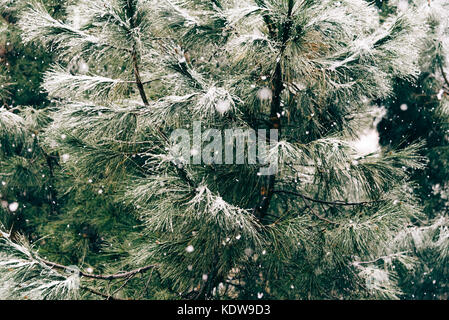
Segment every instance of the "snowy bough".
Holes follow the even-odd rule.
[[[252,1],[104,0],[80,0],[67,8],[68,16],[64,21],[54,19],[39,1],[30,2],[22,13],[23,41],[43,44],[57,55],[57,62],[45,75],[43,87],[53,100],[51,123],[42,135],[44,146],[61,155],[61,167],[75,188],[86,188],[82,182],[92,181],[99,186],[98,195],[107,196],[109,203],[128,207],[126,214],[135,216],[139,224],[128,229],[130,244],[121,255],[106,267],[110,275],[99,275],[82,270],[69,277],[64,273],[73,268],[42,258],[7,238],[4,243],[21,251],[24,261],[15,263],[11,255],[2,255],[1,265],[14,265],[12,277],[18,279],[16,268],[41,267],[48,271],[29,275],[31,297],[70,298],[74,282],[86,297],[158,298],[163,294],[146,294],[148,283],[157,281],[165,297],[196,299],[285,299],[398,298],[401,293],[396,284],[398,265],[411,269],[412,262],[407,251],[396,251],[388,244],[421,213],[408,180],[409,170],[422,167],[425,161],[417,155],[417,145],[398,151],[382,150],[373,154],[361,154],[351,143],[371,113],[370,101],[390,96],[394,78],[414,79],[419,71],[417,42],[423,32],[411,9],[381,24],[377,10],[365,1],[256,0]],[[224,130],[231,128],[279,130],[279,141],[274,145],[280,166],[274,175],[259,175],[260,164],[186,164],[173,157],[171,135],[175,129],[191,129],[194,121],[201,121],[204,128]],[[113,292],[106,281],[122,281]],[[47,282],[56,272],[60,282]],[[44,295],[52,289],[55,295]],[[2,295],[11,291],[2,288]]]
[[[448,247],[447,236],[448,222],[447,217],[448,207],[447,196],[448,168],[447,163],[449,158],[447,133],[448,128],[449,79],[448,75],[449,41],[449,2],[445,0],[437,0],[427,1],[423,0],[409,1],[396,0],[382,3],[384,13],[390,11],[406,12],[412,8],[418,8],[420,13],[417,22],[425,26],[425,35],[419,43],[420,53],[419,63],[420,67],[420,74],[417,81],[398,81],[392,96],[382,102],[388,109],[387,115],[379,126],[383,143],[394,145],[409,143],[419,138],[424,139],[426,146],[420,151],[430,160],[424,170],[418,170],[413,173],[413,179],[419,183],[417,193],[422,200],[425,216],[403,232],[399,233],[394,244],[406,251],[413,251],[417,262],[412,270],[399,270],[401,287],[404,292],[402,297],[406,299],[445,299],[447,295],[448,279],[447,258]]]

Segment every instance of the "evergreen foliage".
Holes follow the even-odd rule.
[[[444,257],[448,247],[446,231],[447,227],[447,203],[448,163],[449,158],[447,133],[449,129],[448,125],[449,85],[447,73],[449,23],[449,5],[447,1],[414,1],[409,4],[402,1],[389,1],[382,3],[386,13],[398,13],[410,6],[420,7],[420,23],[426,26],[426,32],[420,44],[420,74],[416,82],[398,80],[395,85],[394,94],[390,99],[379,102],[387,108],[387,115],[379,125],[381,136],[381,143],[385,145],[405,146],[419,139],[425,140],[426,147],[420,152],[430,160],[426,168],[413,172],[413,179],[419,183],[418,193],[425,208],[426,219],[420,220],[405,234],[399,235],[400,243],[407,239],[406,246],[415,253],[420,262],[412,274],[405,272],[401,281],[407,299],[440,299],[447,298],[448,275]]]
[[[362,0],[237,0],[80,0],[68,2],[61,15],[48,11],[49,5],[37,0],[16,2],[22,41],[28,46],[39,45],[54,56],[52,66],[44,73],[42,86],[51,101],[45,108],[0,108],[0,178],[3,203],[0,269],[2,298],[71,299],[75,298],[194,299],[393,299],[403,297],[404,274],[409,276],[420,262],[409,238],[418,232],[433,240],[438,234],[439,261],[446,259],[445,219],[429,227],[415,224],[424,218],[409,175],[425,167],[425,158],[418,153],[423,144],[411,144],[399,149],[386,147],[367,154],[353,144],[374,113],[373,101],[389,99],[394,95],[397,81],[414,82],[421,74],[422,39],[429,30],[420,18],[422,6],[410,7],[402,12],[381,18],[375,5]],[[177,129],[192,129],[194,121],[201,121],[203,129],[279,129],[280,139],[270,147],[269,157],[279,157],[279,168],[273,176],[258,175],[261,164],[223,165],[218,158],[213,164],[188,164],[178,157],[170,134]],[[26,226],[18,229],[11,220],[23,218]],[[28,205],[29,192],[39,192]]]

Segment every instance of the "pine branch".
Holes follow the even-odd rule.
[[[89,292],[93,294],[102,297],[107,299],[105,300],[125,300],[120,298],[109,295],[96,290],[89,287],[84,286],[80,286],[80,288]]]
[[[139,69],[139,65],[137,51],[136,44],[134,44],[132,52],[132,58],[135,78],[139,93],[143,102],[145,106],[149,106],[149,102],[142,82]],[[182,178],[192,187],[196,187],[196,184],[188,176],[186,170],[175,165],[177,170]],[[165,141],[168,141],[167,137],[157,128],[156,129],[157,134]],[[130,21],[131,29],[134,28],[134,22],[131,16]]]
[[[270,37],[273,39],[277,38],[276,37],[276,32],[274,24],[269,14],[267,13],[265,14],[263,14],[263,19],[268,29]],[[258,5],[261,7],[266,8],[266,5],[264,0],[256,0],[257,5]]]
[[[136,80],[136,84],[143,103],[145,106],[149,106],[149,102],[142,83],[139,69],[139,65],[137,52],[136,43],[133,48],[132,57],[133,63],[134,73]],[[181,178],[188,183],[191,187],[196,188],[197,186],[195,182],[189,177],[187,171],[183,168],[181,168],[173,164],[178,172]],[[168,138],[158,129],[160,128],[155,128],[156,132],[162,139],[162,141],[168,142]],[[134,28],[133,18],[130,19],[131,28]]]
[[[53,215],[58,213],[58,206],[57,191],[55,187],[56,182],[55,177],[55,164],[57,164],[57,156],[47,154],[41,147],[41,149],[44,155],[46,162],[47,165],[49,169],[49,179],[50,177],[49,183],[50,183],[48,187],[49,195],[49,200],[50,204],[51,212]]]
[[[338,200],[334,201],[327,201],[316,199],[311,198],[302,194],[298,192],[291,191],[285,190],[274,190],[273,193],[286,194],[291,195],[298,196],[309,201],[322,204],[333,206],[360,206],[374,204],[379,203],[384,201],[382,200],[373,201],[355,202],[346,202]]]
[[[340,224],[324,217],[315,212],[314,208],[311,206],[310,205],[307,201],[308,200],[305,196],[301,195],[302,200],[303,198],[304,203],[311,213],[320,220],[321,220],[327,223],[334,225],[339,226]]]
[[[79,271],[79,275],[86,278],[102,280],[112,280],[117,279],[128,278],[135,275],[139,273],[144,273],[148,271],[158,267],[156,264],[152,264],[126,272],[122,272],[114,274],[106,275],[92,274],[81,271]],[[48,261],[43,259],[38,259],[43,263],[50,267],[55,268],[61,270],[69,271],[73,271],[73,268],[68,267],[60,264]]]
[[[438,64],[444,80],[446,84],[448,87],[449,89],[449,79],[446,73],[445,72],[442,60],[441,58],[438,59],[439,63]]]
[[[282,71],[282,61],[286,46],[289,39],[292,25],[292,12],[294,4],[294,0],[288,0],[288,11],[286,19],[287,19],[282,28],[282,39],[279,57],[279,60],[276,65],[274,74],[271,82],[274,93],[271,105],[270,116],[270,129],[276,129],[281,131],[281,120],[279,116],[282,112],[281,101],[281,95],[284,89],[284,77]],[[262,190],[261,193],[262,198],[254,210],[255,215],[262,220],[267,213],[272,199],[276,180],[276,175],[275,174],[268,176],[267,188]],[[270,31],[271,36],[276,35],[272,30],[272,25],[268,16],[267,18],[264,18]]]
[[[132,54],[133,65],[136,82],[139,92],[140,95],[143,102],[146,106],[149,106],[149,104],[143,85],[140,74],[138,62],[137,51],[134,47]]]
[[[51,209],[51,214],[57,214],[58,212],[57,206],[58,200],[57,189],[56,191],[55,166],[58,166],[57,156],[48,154],[44,147],[39,143],[38,136],[37,132],[32,128],[26,126],[26,123],[23,118],[19,115],[14,113],[14,109],[5,108],[9,114],[9,115],[13,115],[19,119],[21,119],[20,125],[17,129],[24,131],[24,136],[29,135],[35,137],[34,142],[37,146],[38,151],[43,154],[43,160],[48,168],[49,173],[48,196],[48,202]],[[2,112],[2,108],[0,108],[0,113]],[[16,109],[20,111],[19,107]]]
[[[99,258],[104,266],[118,255],[131,261],[127,265],[141,266],[150,261],[155,263],[137,269],[109,274],[74,273],[72,268],[30,255],[26,262],[64,279],[69,270],[76,283],[72,288],[78,293],[80,278],[92,285],[81,289],[104,299],[117,299],[120,292],[133,290],[140,297],[161,297],[159,289],[174,298],[181,291],[185,297],[200,299],[231,297],[230,292],[214,291],[221,282],[233,291],[228,276],[237,274],[245,286],[231,293],[247,297],[261,289],[270,297],[318,298],[339,296],[343,293],[366,297],[373,295],[359,285],[360,277],[354,273],[353,254],[364,260],[387,254],[386,243],[420,211],[411,193],[395,187],[405,185],[410,169],[417,167],[416,150],[361,156],[347,138],[359,129],[365,115],[356,116],[357,111],[366,109],[364,100],[388,96],[396,77],[412,78],[415,74],[413,40],[407,39],[410,29],[409,19],[391,19],[392,27],[379,25],[376,10],[364,0],[352,0],[336,4],[332,1],[274,1],[262,0],[235,2],[180,0],[160,1],[152,0],[82,1],[83,9],[65,20],[57,21],[42,13],[44,8],[29,11],[22,21],[28,40],[40,40],[58,50],[59,62],[79,55],[106,76],[70,75],[64,69],[43,81],[59,100],[52,124],[45,134],[47,145],[71,155],[65,166],[72,175],[57,182],[87,198],[90,203],[67,203],[61,218],[73,221],[73,212],[91,210],[97,214],[87,218],[111,246],[112,258],[89,251],[85,256],[94,266]],[[235,166],[177,165],[169,149],[173,144],[167,137],[172,130],[189,128],[195,118],[216,129],[243,127],[261,128],[281,130],[282,140],[277,143],[282,168],[272,176],[257,177],[253,165]],[[102,205],[118,205],[125,212],[133,211],[138,216],[119,232],[113,213]],[[150,281],[138,281],[138,274],[148,275],[156,269],[161,275],[150,282],[157,285],[146,293]],[[107,197],[94,197],[86,181],[108,189]],[[108,42],[130,48],[125,52],[104,47]],[[137,248],[119,242],[141,236],[143,231],[145,239],[133,242]],[[373,289],[387,292],[393,285],[388,281]],[[371,205],[384,200],[355,202],[359,199],[387,199],[385,205]],[[63,235],[55,244],[72,247]],[[223,101],[233,112],[222,113]],[[321,281],[335,284],[331,288],[321,285]],[[44,281],[38,274],[29,281]],[[287,289],[290,281],[294,282],[296,290]],[[158,80],[157,86],[147,87],[148,83]],[[303,283],[318,283],[313,288]],[[140,103],[132,100],[137,93]],[[390,275],[384,270],[380,278]]]
[[[375,259],[368,261],[358,261],[354,262],[354,264],[359,265],[364,265],[373,264],[378,262],[382,260],[393,259],[391,258],[400,257],[404,255],[404,254],[408,254],[411,252],[407,251],[402,251],[404,252],[400,252],[389,255],[379,257]]]
[[[110,297],[114,297],[114,295],[124,288],[129,282],[129,281],[133,279],[133,277],[137,274],[134,274],[130,276],[124,279],[126,280],[115,290],[114,291],[113,293],[108,296]]]
[[[134,73],[137,86],[142,100],[145,106],[149,106],[149,102],[145,92],[141,78],[139,67],[137,47],[137,44],[134,40],[134,43],[132,51],[132,57]],[[134,12],[132,12],[134,9],[130,1],[127,1],[127,9],[129,17],[128,16],[131,30],[127,31],[130,37],[133,39],[131,32],[136,27],[134,19],[135,19],[134,14]]]

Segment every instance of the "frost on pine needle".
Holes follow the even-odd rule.
[[[366,279],[366,285],[368,289],[379,293],[386,298],[391,299],[397,299],[400,292],[399,288],[395,287],[393,281],[391,281],[389,273],[386,271],[378,268],[372,267],[365,267],[359,274],[361,277]]]
[[[9,93],[8,88],[11,84],[7,79],[8,79],[6,75],[2,74],[0,74],[0,99],[5,99],[8,94]],[[0,31],[1,33],[1,29]]]
[[[41,2],[30,2],[24,10],[19,23],[25,42],[40,42],[55,53],[55,65],[45,73],[42,86],[52,99],[49,121],[39,128],[36,142],[47,159],[58,159],[58,167],[51,172],[64,197],[73,193],[83,197],[72,210],[63,211],[59,225],[67,232],[78,227],[63,218],[81,216],[99,229],[127,219],[117,230],[127,230],[125,238],[99,235],[96,249],[116,258],[108,267],[114,272],[126,267],[157,264],[157,279],[184,298],[217,298],[242,297],[322,298],[336,298],[344,294],[360,298],[399,298],[398,279],[392,261],[409,266],[408,255],[392,241],[422,215],[409,179],[411,171],[423,168],[425,160],[419,154],[421,143],[397,150],[384,148],[362,153],[352,143],[366,123],[372,120],[372,101],[389,97],[398,78],[413,82],[420,72],[418,63],[424,26],[415,19],[420,13],[413,5],[381,23],[375,6],[361,0],[330,1],[274,0],[235,1],[157,0],[79,0],[67,8],[68,18],[55,20]],[[279,129],[280,137],[267,152],[267,160],[279,163],[275,175],[260,175],[261,164],[203,164],[175,158],[170,134],[178,128],[190,134],[194,121],[202,121],[202,128]],[[42,278],[23,282],[30,296],[58,297],[73,292],[78,280],[48,268],[30,251],[23,252],[28,262],[4,262],[17,268],[46,270]],[[0,108],[0,135],[10,136],[28,124],[19,115]],[[129,287],[120,289],[122,294],[142,294],[141,284],[131,281]],[[95,231],[84,225],[80,237],[95,238]],[[22,156],[9,161],[17,167],[28,168]],[[203,155],[197,146],[189,146],[190,156]]]
[[[58,273],[42,262],[41,258],[35,254],[22,237],[19,242],[12,242],[8,233],[1,231],[0,244],[1,249],[0,258],[0,276],[1,280],[0,289],[0,297],[3,299],[60,299],[74,299],[78,297],[79,283],[79,278],[76,272],[69,274]]]
[[[120,79],[113,79],[100,76],[80,75],[73,75],[65,71],[59,66],[54,66],[51,71],[47,72],[45,76],[45,89],[52,97],[65,98],[72,95],[75,92],[81,97],[88,92],[90,93],[90,97],[97,100],[108,95],[114,94],[122,88],[127,85],[128,82]]]
[[[208,90],[205,94],[200,97],[198,101],[194,106],[193,113],[200,119],[204,117],[209,117],[217,113],[223,115],[228,112],[231,112],[235,105],[234,101],[230,93],[223,89],[212,86]]]

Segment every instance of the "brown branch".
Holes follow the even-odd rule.
[[[363,202],[346,202],[338,200],[332,201],[328,201],[316,199],[309,197],[298,192],[283,190],[275,190],[274,193],[292,195],[302,197],[302,198],[312,202],[318,203],[331,206],[359,206],[373,204],[381,202],[386,200],[367,201]]]
[[[311,212],[314,216],[318,218],[318,219],[328,223],[331,224],[338,226],[341,224],[336,222],[335,222],[328,219],[322,216],[317,213],[312,209]]]
[[[381,260],[384,260],[393,258],[401,255],[404,254],[411,253],[408,251],[404,251],[402,252],[397,253],[387,256],[382,256],[370,261],[358,261],[354,262],[355,264],[360,265],[373,264]]]
[[[132,275],[127,278],[125,278],[125,280],[120,287],[116,289],[113,293],[108,296],[110,297],[115,297],[113,296],[117,293],[127,285],[131,279],[133,279],[136,274],[134,274]]]
[[[149,102],[146,94],[144,88],[144,82],[142,82],[140,74],[138,56],[137,51],[136,44],[134,44],[132,52],[132,56],[133,66],[135,78],[135,82],[142,100],[145,106],[149,106]],[[185,180],[191,187],[196,188],[196,184],[193,180],[189,178],[187,172],[182,168],[176,167],[179,174],[180,174],[181,178]],[[158,129],[160,128],[155,128],[156,133],[159,135],[161,139],[167,142],[169,141],[167,137]],[[131,29],[135,28],[133,19],[131,17],[130,21],[130,25]],[[146,81],[145,84],[153,81],[162,80],[160,79],[153,79],[155,80]]]
[[[314,216],[318,218],[318,219],[330,224],[338,226],[340,225],[339,223],[335,222],[324,217],[315,212],[315,210],[311,207],[307,201],[307,199],[305,196],[301,195],[301,197],[303,200],[307,208]]]
[[[97,279],[106,280],[110,280],[123,278],[127,278],[135,275],[139,273],[143,273],[147,271],[157,267],[157,265],[149,265],[143,267],[126,272],[108,275],[99,275],[83,274],[84,277]]]
[[[149,106],[149,102],[146,95],[140,75],[138,59],[136,47],[134,45],[132,56],[134,72],[136,80],[135,82],[139,91],[142,100],[145,106]],[[187,171],[183,168],[180,168],[176,166],[176,168],[182,179],[184,179],[191,187],[195,188],[197,187],[194,181],[188,177]],[[164,141],[168,142],[169,140],[158,128],[154,128],[157,134]],[[155,79],[154,81],[161,80],[159,79]]]
[[[281,47],[278,61],[275,68],[274,74],[272,78],[271,85],[273,89],[273,95],[270,112],[270,129],[274,129],[281,130],[281,118],[278,116],[281,112],[281,95],[284,89],[284,82],[282,68],[282,60],[290,35],[292,24],[291,18],[294,4],[294,0],[288,0],[288,12],[286,21],[283,26]],[[261,193],[262,198],[254,210],[254,213],[261,221],[266,215],[270,205],[276,181],[276,175],[274,174],[268,177],[267,186],[266,188],[262,188]],[[264,16],[264,19],[270,32],[270,37],[276,37],[276,34],[272,28],[269,16]]]
[[[145,106],[149,106],[149,102],[146,94],[143,85],[151,82],[160,80],[162,79],[157,79],[151,80],[144,82],[142,82],[140,74],[138,57],[136,45],[135,43],[132,52],[132,56],[133,66],[135,78],[135,82],[142,100]],[[196,188],[196,184],[188,176],[187,171],[182,168],[176,167],[179,174],[180,174],[181,178],[185,180],[190,186]],[[155,128],[156,133],[158,134],[161,139],[167,142],[169,141],[167,137],[158,129],[160,128]],[[132,30],[134,27],[134,23],[133,19],[130,19],[130,25]]]
[[[89,287],[81,286],[80,288],[87,291],[91,293],[102,297],[107,299],[108,300],[124,300],[113,296],[108,295],[93,289]]]
[[[91,278],[89,279],[106,280],[110,280],[126,278],[133,276],[139,273],[143,273],[154,268],[157,268],[157,265],[148,265],[143,267],[126,272],[117,273],[115,274],[105,275],[91,274],[81,271],[79,273],[80,277]],[[73,268],[68,267],[57,263],[52,262],[42,259],[37,260],[48,266],[56,269],[73,272]]]
[[[139,62],[137,48],[137,44],[134,40],[134,44],[133,46],[131,56],[132,54],[132,59],[135,78],[138,90],[144,105],[148,106],[149,104],[144,88],[141,78],[139,67]],[[130,30],[128,30],[129,36],[132,37],[131,30],[135,28],[135,25],[134,16],[130,15]],[[126,10],[132,11],[131,9],[132,7],[130,2],[128,2]]]
[[[139,92],[140,95],[143,102],[147,107],[149,104],[143,85],[140,74],[138,62],[137,50],[134,47],[132,54],[133,65],[136,82]]]
[[[444,70],[444,67],[441,59],[441,58],[437,60],[439,60],[439,64],[440,70],[442,74],[444,80],[447,86],[449,87],[449,79]]]

